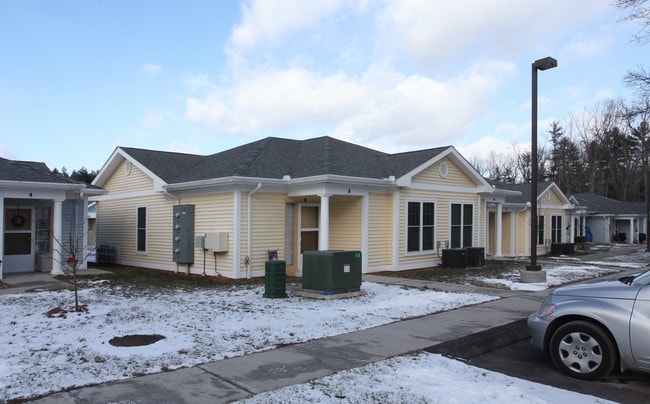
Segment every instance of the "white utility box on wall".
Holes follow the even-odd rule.
[[[205,234],[205,241],[204,248],[210,250],[214,252],[228,252],[228,233],[224,232],[211,232]]]

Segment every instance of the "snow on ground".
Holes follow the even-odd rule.
[[[585,280],[619,272],[622,267],[601,266],[596,263],[586,265],[566,265],[550,266],[546,265],[542,267],[546,274],[546,283],[519,283],[520,273],[518,270],[513,270],[504,274],[502,278],[473,278],[476,283],[481,283],[487,286],[503,287],[511,290],[534,291],[539,291],[570,282]],[[637,268],[637,266],[631,267],[626,265],[626,268]]]
[[[80,303],[88,306],[88,313],[68,313],[65,318],[49,318],[44,313],[58,306],[68,309],[73,306],[73,295],[70,291],[4,295],[0,296],[0,328],[7,331],[0,334],[0,385],[4,386],[0,394],[0,400],[37,395],[72,387],[125,378],[198,364],[270,349],[283,344],[291,344],[372,327],[405,319],[496,299],[485,295],[436,292],[365,282],[362,287],[368,295],[353,299],[322,301],[291,296],[285,299],[263,299],[264,288],[260,286],[192,290],[158,290],[143,294],[141,289],[113,288],[100,285],[80,291]],[[150,345],[138,347],[116,347],[109,344],[109,339],[131,334],[160,334],[167,338]]]
[[[437,354],[422,353],[415,355],[410,355],[393,358],[304,383],[257,395],[241,402],[246,404],[263,403],[364,403],[525,403],[558,403],[562,402],[583,403],[609,403],[609,401],[524,380],[468,365],[460,361],[449,359]]]
[[[352,300],[318,301],[290,295],[285,299],[264,299],[262,286],[188,290],[144,290],[127,287],[110,287],[100,283],[80,291],[80,303],[88,306],[88,313],[68,313],[66,317],[49,318],[44,313],[59,306],[68,309],[73,306],[73,293],[68,291],[0,295],[0,387],[0,401],[43,394],[68,388],[179,368],[270,349],[279,346],[335,335],[495,299],[486,295],[437,292],[364,282],[361,288],[369,294]],[[317,402],[339,401],[337,394],[345,396],[347,402],[365,402],[366,398],[387,402],[415,402],[419,401],[470,402],[494,401],[523,402],[553,402],[573,400],[573,393],[530,383],[468,366],[459,362],[433,355],[422,354],[388,360],[299,386],[289,387],[292,397],[304,397]],[[596,263],[588,265],[561,265],[547,268],[547,283],[527,285],[534,290],[615,271],[610,261],[607,271]],[[115,347],[108,342],[112,338],[130,334],[159,334],[166,337],[153,344],[140,347]],[[507,281],[481,279],[485,283],[501,284],[513,289],[525,289],[516,277]],[[256,398],[257,402],[287,401],[280,391]],[[603,402],[592,397],[584,396],[576,402]],[[388,396],[388,391],[396,391],[397,396]]]

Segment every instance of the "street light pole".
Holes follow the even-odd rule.
[[[646,154],[646,159],[645,188],[646,210],[646,227],[645,231],[646,237],[646,252],[650,252],[650,194],[649,196],[650,188],[650,152]]]
[[[531,207],[530,246],[530,252],[531,256],[530,265],[526,267],[526,271],[541,272],[541,266],[537,265],[537,241],[538,233],[537,228],[538,224],[537,209],[537,174],[538,166],[537,141],[537,72],[557,67],[557,60],[551,57],[548,57],[534,61],[532,65],[532,93],[531,140],[531,193],[530,197]],[[522,274],[522,282],[524,280]]]

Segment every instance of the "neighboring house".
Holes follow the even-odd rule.
[[[69,241],[74,240],[86,245],[87,223],[85,219],[88,196],[103,194],[102,189],[53,174],[44,163],[36,162],[17,161],[0,158],[0,226],[2,237],[0,244],[0,279],[4,274],[37,271],[62,273],[62,265],[69,257],[63,256],[71,251]]]
[[[495,188],[504,192],[510,192],[505,198],[504,202],[499,204],[488,200],[488,226],[489,230],[488,253],[496,257],[503,256],[513,257],[522,256],[530,256],[531,196],[531,184],[516,184],[494,183]],[[544,254],[550,251],[552,244],[573,243],[574,237],[583,234],[583,219],[584,211],[570,202],[558,186],[553,182],[538,183],[538,193],[536,197],[538,221],[538,230],[536,236],[537,254]],[[501,217],[501,228],[499,228],[497,217]]]
[[[90,198],[97,203],[97,246],[117,263],[167,270],[240,278],[263,275],[266,261],[274,253],[287,263],[287,273],[301,275],[302,252],[308,250],[353,250],[362,252],[362,268],[364,272],[413,269],[438,265],[443,247],[486,246],[486,200],[504,201],[505,196],[517,193],[497,191],[451,146],[394,154],[388,154],[328,137],[305,140],[293,140],[270,137],[216,154],[204,156],[122,147],[116,149],[100,171],[93,184],[107,190],[108,194]]]
[[[586,232],[587,240],[596,243],[634,243],[640,241],[639,235],[643,234],[642,238],[647,237],[647,216],[645,203],[627,203],[591,193],[573,194],[570,199],[574,204],[584,206],[586,213]]]

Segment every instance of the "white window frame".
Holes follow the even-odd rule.
[[[476,214],[476,207],[474,202],[468,201],[454,201],[450,202],[449,209],[449,231],[450,247],[472,247],[474,244],[474,231],[476,224],[475,216]],[[453,229],[455,226],[452,219],[453,209],[453,205],[460,205],[461,209],[460,228],[460,246],[453,246],[452,239]],[[471,217],[472,221],[471,226],[471,245],[464,245],[465,227],[464,221],[465,215],[464,210],[465,206],[472,206],[472,212]]]
[[[149,212],[148,205],[136,205],[135,222],[135,248],[136,254],[140,254],[147,255],[148,235],[148,214]],[[140,209],[144,209],[145,221],[143,229],[140,227],[139,218],[140,213]],[[144,229],[144,250],[139,249],[140,245],[140,231]]]
[[[408,255],[415,255],[436,253],[437,248],[436,243],[437,221],[437,201],[432,199],[407,199],[405,207],[405,245],[405,253]],[[420,205],[420,218],[419,229],[418,250],[409,250],[409,204],[416,203]],[[423,209],[424,205],[429,203],[433,205],[433,231],[432,248],[424,250],[423,247],[423,237],[425,225],[423,223]],[[429,225],[425,226],[429,228]]]

